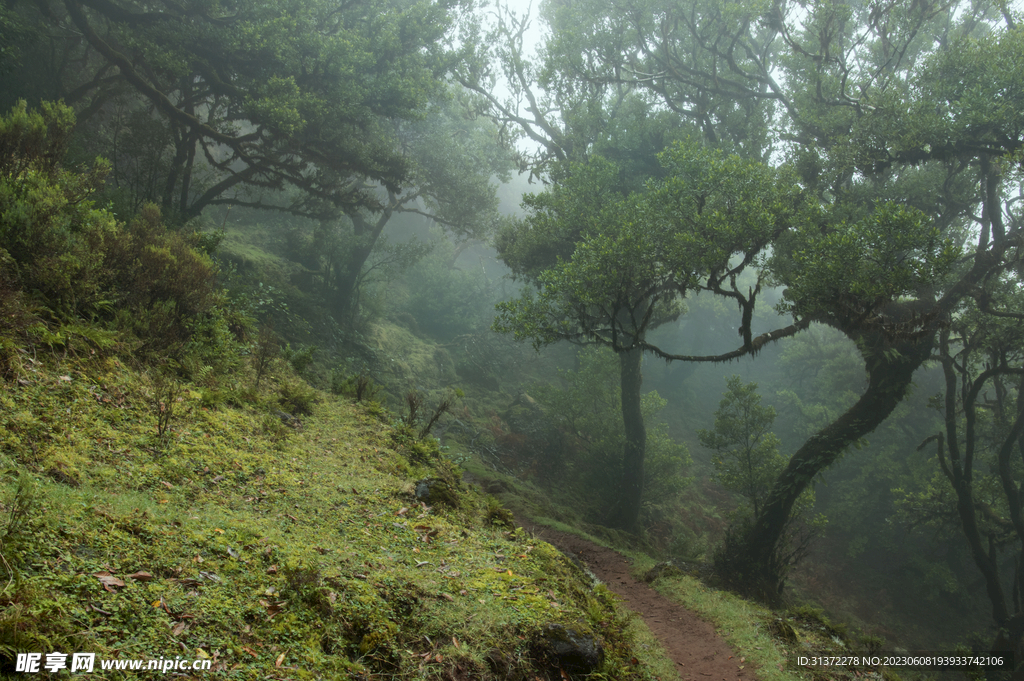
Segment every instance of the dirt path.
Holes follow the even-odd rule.
[[[626,559],[615,551],[596,545],[577,536],[519,520],[521,524],[535,535],[585,563],[593,573],[624,601],[625,607],[640,614],[652,633],[661,641],[684,681],[752,681],[757,678],[750,664],[744,663],[745,668],[741,670],[738,656],[716,633],[713,626],[682,606],[673,603],[646,584],[633,579]]]

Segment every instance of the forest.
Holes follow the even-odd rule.
[[[515,525],[530,517],[678,567],[707,585],[777,612],[811,612],[866,651],[1000,651],[1024,665],[1024,10],[1008,0],[545,0],[538,5],[466,0],[35,0],[8,0],[0,9],[0,572],[0,662],[8,673],[18,652],[71,645],[82,628],[55,624],[83,607],[116,619],[71,573],[113,576],[115,548],[98,523],[164,547],[195,512],[217,542],[238,508],[273,496],[245,490],[296,465],[309,500],[280,506],[278,518],[347,510],[358,485],[314,480],[319,465],[342,477],[363,466],[367,494],[387,486],[375,474],[433,481],[468,497],[433,496],[433,506],[480,507],[488,533],[523,543]],[[426,597],[397,576],[363,583],[381,557],[333,577],[304,553],[287,564],[267,547],[262,576],[282,574],[282,599],[324,614],[340,634],[309,634],[335,667],[286,678],[534,678],[541,668],[499,673],[488,645],[445,648],[419,648],[401,632]],[[609,657],[603,678],[664,678],[628,667],[630,644],[608,632],[612,599],[578,595],[579,617],[602,624]],[[257,531],[238,520],[225,560],[256,560]],[[88,635],[108,652],[131,649],[113,634],[134,624],[100,625],[92,611]],[[320,464],[301,458],[348,437],[353,458]],[[403,517],[422,497],[417,483],[394,492]],[[200,626],[159,599],[171,630]],[[268,655],[243,635],[224,656]],[[214,500],[226,475],[224,516],[193,510]],[[344,595],[375,613],[331,615]],[[179,556],[158,576],[186,587]],[[347,541],[310,534],[300,542],[323,557],[328,541]],[[527,640],[528,619],[495,627]],[[438,668],[408,667],[403,650]],[[138,545],[131,560],[164,560]],[[1010,670],[988,670],[975,678],[1009,678]],[[148,571],[138,599],[155,594]],[[77,550],[76,534],[100,543]],[[424,519],[417,541],[433,540]]]

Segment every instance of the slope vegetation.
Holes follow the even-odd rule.
[[[99,669],[99,660],[208,660],[214,677],[239,678],[496,678],[561,678],[595,670],[615,679],[650,678],[649,658],[634,647],[634,628],[603,586],[594,587],[581,570],[548,545],[507,524],[508,512],[462,483],[458,468],[374,403],[359,405],[343,398],[324,400],[302,424],[254,406],[211,405],[200,386],[176,383],[172,390],[111,356],[53,353],[33,358],[21,352],[26,369],[0,398],[0,496],[3,500],[0,650],[5,671],[13,671],[17,653],[95,652],[99,678],[139,678],[141,673]]]

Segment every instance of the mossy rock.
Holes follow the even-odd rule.
[[[589,674],[598,668],[603,660],[604,652],[602,647],[593,636],[558,624],[547,624],[542,628],[540,644],[541,652],[555,667],[570,674]]]
[[[657,564],[649,570],[643,576],[643,582],[651,583],[662,577],[681,577],[684,573],[670,561],[666,561]]]
[[[416,485],[415,493],[417,500],[426,503],[431,506],[446,506],[452,508],[459,508],[459,499],[456,491],[446,481],[436,478],[429,478],[418,481]]]
[[[789,644],[794,644],[798,643],[798,637],[793,627],[785,621],[780,619],[774,619],[768,622],[767,627],[768,632],[772,637]]]

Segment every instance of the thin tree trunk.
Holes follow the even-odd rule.
[[[332,294],[334,298],[333,306],[340,323],[349,324],[354,320],[357,310],[356,294],[363,269],[393,212],[396,203],[394,196],[389,194],[389,203],[375,221],[369,222],[357,213],[350,216],[353,223],[355,242],[337,273]]]
[[[641,408],[642,364],[642,350],[635,348],[618,354],[620,365],[621,405],[625,434],[619,498],[614,508],[611,522],[614,526],[631,531],[636,528],[642,503],[644,479],[644,462],[646,446],[646,432]]]

